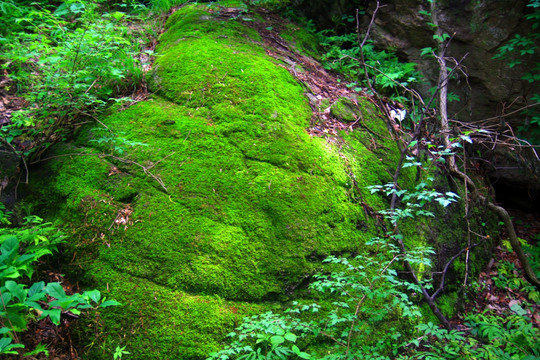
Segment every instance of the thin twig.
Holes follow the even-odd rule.
[[[502,114],[497,116],[475,121],[478,123],[480,123],[493,120],[498,120],[501,118],[507,117],[513,115],[517,113],[525,110],[529,108],[539,106],[540,104],[540,102],[536,103],[535,103],[524,106],[518,109],[506,114]]]
[[[96,156],[100,158],[106,157],[111,158],[124,163],[135,165],[143,169],[143,172],[147,175],[153,178],[163,188],[166,193],[168,193],[168,191],[163,181],[163,180],[148,170],[153,167],[158,163],[174,154],[175,152],[170,154],[159,160],[155,163],[148,167],[146,167],[134,161],[109,154],[97,154],[77,153],[65,154],[57,155],[42,159],[37,160],[31,163],[32,164],[47,161],[53,159],[62,157],[75,156]]]
[[[465,252],[478,246],[482,244],[484,242],[479,242],[481,243],[476,243],[466,247],[466,248],[462,249],[448,261],[443,269],[442,273],[442,277],[438,288],[431,296],[432,300],[436,300],[435,299],[444,288],[446,276],[448,270],[454,261]]]

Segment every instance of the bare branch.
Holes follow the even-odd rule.
[[[435,299],[444,288],[445,283],[446,275],[450,267],[456,259],[464,253],[464,252],[469,251],[475,247],[476,247],[482,244],[484,242],[479,242],[481,243],[476,243],[461,250],[448,261],[445,266],[442,272],[442,277],[438,288],[431,296],[431,297],[434,301]]]

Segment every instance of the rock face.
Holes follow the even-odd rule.
[[[492,59],[499,47],[504,44],[516,34],[526,35],[531,29],[522,17],[529,11],[526,0],[511,1],[499,0],[437,0],[437,19],[442,32],[453,36],[447,54],[459,60],[468,54],[463,64],[467,76],[458,73],[458,78],[451,84],[453,92],[460,97],[461,101],[451,104],[454,115],[462,120],[480,120],[508,112],[524,104],[527,99],[521,98],[523,94],[531,96],[531,85],[521,79],[525,69],[534,65],[535,58],[521,67],[510,69],[507,61]],[[438,46],[433,39],[434,29],[427,24],[433,21],[429,15],[423,15],[422,11],[431,12],[429,2],[420,0],[395,0],[386,3],[378,12],[370,37],[380,49],[394,49],[403,60],[417,63],[421,72],[434,84],[438,78],[438,64],[433,60],[420,56],[422,48]],[[341,16],[354,14],[357,8],[366,10],[366,15],[362,16],[363,28],[366,29],[375,6],[374,2],[314,0],[294,2],[303,14],[314,20],[321,29],[338,27],[341,31],[350,32],[355,31],[354,23],[340,28]],[[431,85],[427,84],[420,89],[426,96]],[[524,121],[519,116],[514,121]]]
[[[450,82],[450,91],[460,99],[449,103],[449,115],[453,118],[468,122],[476,122],[487,119],[484,125],[490,126],[490,130],[507,130],[503,122],[508,122],[516,130],[527,121],[525,114],[516,110],[531,103],[531,96],[539,91],[538,85],[534,86],[521,78],[527,70],[534,67],[537,60],[531,56],[521,58],[525,63],[514,68],[508,67],[513,55],[506,59],[493,59],[499,47],[505,44],[516,35],[527,35],[531,30],[531,24],[524,21],[524,15],[532,10],[526,0],[511,1],[499,0],[437,0],[436,17],[442,32],[453,36],[446,54],[459,61],[463,59],[463,72],[456,72],[456,78]],[[377,47],[384,49],[394,49],[404,61],[418,63],[418,70],[430,81],[416,86],[423,96],[429,99],[431,87],[438,82],[438,64],[435,60],[420,56],[422,49],[428,47],[438,48],[433,38],[434,30],[428,24],[434,20],[421,12],[431,12],[429,2],[420,0],[395,0],[388,2],[378,11],[371,36]],[[515,189],[521,189],[518,202],[509,202],[507,206],[523,206],[534,209],[540,192],[540,161],[529,151],[510,150],[506,148],[492,150],[487,151],[485,147],[480,149],[486,162],[482,165],[486,174],[494,184],[499,193],[515,193]],[[363,17],[363,29],[367,28],[375,6],[374,2],[351,1],[346,3],[341,1],[316,0],[311,2],[297,1],[298,6],[321,27],[333,27],[343,14],[353,14],[355,8],[365,6],[367,15]],[[351,32],[355,30],[350,27],[341,31]],[[512,112],[513,116],[499,117]],[[504,201],[509,197],[497,196]]]
[[[321,261],[327,254],[360,253],[364,242],[382,231],[371,211],[387,208],[387,200],[368,191],[365,186],[387,183],[399,153],[384,124],[369,101],[356,99],[366,110],[361,120],[370,131],[359,129],[335,138],[310,136],[307,131],[313,114],[303,88],[282,63],[267,55],[258,32],[245,24],[233,9],[190,4],[170,16],[160,42],[151,84],[156,96],[101,119],[108,129],[84,128],[73,143],[55,148],[59,156],[34,173],[27,201],[35,202],[45,218],[61,221],[72,237],[67,246],[67,273],[77,273],[83,283],[98,287],[107,297],[119,300],[124,306],[102,312],[99,345],[91,348],[89,359],[109,358],[117,345],[126,346],[135,359],[202,359],[220,347],[225,337],[243,316],[271,309],[276,301],[285,300],[300,290],[312,274],[322,267]],[[439,240],[447,250],[464,237],[446,209],[440,218],[446,223],[403,227],[414,243],[424,243],[427,237],[440,235]],[[406,168],[401,185],[412,189],[415,172]],[[96,335],[89,324],[80,328],[83,344]],[[449,191],[448,185],[439,184],[442,191]],[[103,141],[114,133],[115,140]]]
[[[454,101],[449,104],[449,115],[453,118],[468,122],[475,122],[492,118],[483,125],[492,125],[491,130],[507,129],[501,124],[506,121],[516,129],[525,123],[525,115],[518,111],[512,116],[501,118],[497,117],[512,112],[530,103],[530,97],[539,90],[521,78],[528,67],[533,67],[537,59],[530,58],[529,62],[511,69],[508,65],[510,60],[492,59],[499,47],[503,45],[516,34],[526,35],[531,27],[523,19],[528,1],[492,1],[448,0],[437,2],[436,18],[442,31],[453,36],[448,51],[448,55],[458,60],[463,59],[464,73],[458,72],[456,78],[450,82],[450,91],[459,96],[460,101]],[[385,48],[394,48],[406,60],[419,64],[419,70],[429,79],[431,84],[436,84],[438,77],[438,65],[435,61],[420,57],[421,49],[430,46],[435,48],[438,46],[432,41],[433,31],[428,25],[430,17],[421,14],[421,10],[430,11],[429,4],[418,0],[396,0],[381,9],[378,14],[373,33],[373,39],[378,46]],[[486,174],[496,186],[498,193],[515,192],[516,188],[522,190],[517,201],[505,202],[509,207],[521,206],[532,209],[540,193],[540,161],[529,151],[510,150],[505,147],[494,151],[482,151],[484,158],[490,162],[485,168]],[[427,95],[431,85],[427,85],[420,91]],[[508,197],[498,196],[504,202]]]
[[[530,94],[530,85],[522,79],[523,68],[509,69],[508,62],[493,58],[498,48],[518,33],[523,34],[529,30],[523,19],[527,2],[522,0],[512,2],[501,0],[489,1],[450,0],[438,2],[436,13],[438,22],[442,32],[453,36],[447,55],[459,60],[466,56],[463,64],[466,75],[458,73],[458,78],[451,83],[451,91],[460,97],[461,101],[451,103],[452,116],[466,121],[472,120],[476,121],[498,115],[512,110],[511,104],[519,106],[524,104],[523,94]],[[433,29],[427,24],[432,21],[429,16],[421,14],[421,10],[430,12],[429,3],[418,0],[396,0],[383,7],[378,14],[373,33],[373,39],[378,46],[385,48],[393,48],[408,61],[418,63],[420,71],[434,84],[438,77],[438,65],[435,61],[420,57],[421,49],[431,46],[437,48],[436,44],[433,40]],[[422,91],[428,93],[427,88]]]
[[[21,160],[18,154],[8,147],[0,143],[0,202],[8,206],[13,205],[16,200],[16,192],[17,184],[20,179],[20,172]]]

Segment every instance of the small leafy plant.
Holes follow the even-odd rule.
[[[527,7],[531,8],[532,12],[523,17],[531,24],[532,30],[526,35],[521,35],[517,34],[504,45],[499,48],[497,53],[494,58],[507,61],[510,69],[520,65],[527,59],[534,59],[534,66],[528,68],[522,78],[537,89],[540,81],[540,63],[538,60],[539,49],[537,44],[540,37],[540,0],[529,0]],[[518,130],[536,143],[540,140],[540,112],[536,106],[525,110],[526,120]],[[534,92],[528,99],[528,104],[536,104],[540,103],[540,94]]]
[[[422,316],[407,294],[407,289],[415,288],[415,285],[401,279],[393,266],[399,262],[399,250],[385,239],[376,238],[365,245],[375,250],[371,256],[358,256],[351,259],[339,257],[329,257],[325,261],[332,270],[330,273],[317,275],[310,287],[320,299],[326,300],[320,304],[307,304],[295,303],[281,314],[271,312],[245,319],[243,324],[228,336],[235,340],[222,351],[210,355],[209,359],[215,360],[238,359],[357,359],[373,359],[386,354],[396,355],[403,335],[398,328],[398,322],[406,323]],[[387,331],[392,324],[397,325]]]
[[[29,322],[35,321],[47,318],[55,325],[59,325],[62,313],[70,312],[79,316],[82,310],[104,308],[120,304],[116,301],[103,298],[98,290],[92,290],[68,295],[60,283],[56,282],[47,283],[43,281],[31,282],[36,269],[36,264],[42,257],[52,254],[65,237],[48,223],[43,223],[39,217],[35,216],[27,217],[21,227],[11,228],[6,214],[2,211],[4,227],[0,229],[0,354],[20,354],[17,350],[24,348],[17,334],[26,330]],[[24,355],[27,356],[41,352],[46,352],[46,347],[41,346]]]
[[[111,133],[105,129],[101,128],[95,128],[91,131],[97,135],[102,134],[99,138],[90,140],[92,142],[99,144],[107,144],[112,153],[120,155],[123,155],[126,147],[141,146],[149,146],[147,144],[140,142],[131,141],[123,137],[123,133],[117,135]]]
[[[127,13],[116,11],[100,13],[98,3],[93,1],[69,1],[57,7],[43,1],[30,4],[20,4],[12,0],[2,1],[0,8],[0,22],[4,25],[0,31],[0,47],[2,51],[0,58],[0,67],[9,75],[11,92],[25,98],[27,106],[13,114],[11,123],[1,126],[0,136],[19,150],[24,157],[37,157],[52,144],[65,139],[81,119],[93,118],[102,111],[112,97],[132,92],[143,79],[142,64],[135,58],[141,50],[138,42],[131,39],[132,31],[126,22],[131,17]]]
[[[480,313],[472,313],[465,316],[466,331],[453,330],[449,331],[431,323],[417,325],[417,329],[422,336],[410,343],[416,347],[416,351],[411,351],[407,359],[428,359],[437,360],[465,358],[470,359],[537,359],[540,355],[539,337],[540,331],[534,327],[531,320],[521,306],[515,305],[502,316],[491,314],[487,311]]]
[[[368,41],[363,48],[368,74],[374,83],[377,90],[390,96],[396,100],[407,101],[401,97],[401,86],[406,87],[421,80],[422,76],[416,69],[416,63],[401,62],[393,51],[377,50],[371,41]],[[367,81],[364,77],[363,67],[360,61],[360,48],[358,42],[358,38],[356,33],[352,33],[341,35],[332,35],[328,29],[319,33],[320,41],[321,45],[326,49],[322,59],[324,67],[329,70],[332,70],[342,75],[349,82],[348,86],[360,91],[367,86]]]
[[[126,346],[120,347],[121,346],[117,346],[113,355],[113,360],[121,360],[124,354],[125,355],[129,355],[131,353],[126,350]]]

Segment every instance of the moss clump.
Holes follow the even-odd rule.
[[[362,116],[362,111],[354,101],[349,98],[343,97],[333,104],[330,111],[332,116],[333,116],[339,120],[345,122],[353,122],[357,120]]]
[[[304,28],[295,24],[286,24],[284,29],[280,32],[280,36],[284,39],[293,44],[296,49],[303,55],[311,56],[315,58],[320,58],[320,52],[319,54],[320,47],[319,42],[315,34],[314,35],[314,30],[310,32]]]
[[[329,99],[325,98],[321,100],[319,108],[319,112],[323,112],[328,108],[329,108],[331,104]]]
[[[148,146],[125,146],[124,160],[117,157],[90,155],[109,151],[110,146],[100,145],[98,131],[82,129],[72,146],[56,149],[57,154],[82,153],[76,156],[64,156],[51,161],[33,181],[33,200],[49,218],[56,218],[73,231],[68,251],[72,264],[84,264],[84,272],[78,265],[72,268],[85,283],[97,286],[125,306],[102,314],[100,345],[91,347],[88,357],[108,358],[117,344],[126,345],[134,358],[199,359],[219,347],[225,335],[243,315],[272,306],[272,301],[284,300],[320,267],[320,259],[331,253],[361,252],[363,241],[378,233],[374,222],[367,214],[365,205],[374,209],[385,208],[385,200],[364,189],[368,185],[386,183],[391,179],[386,169],[394,167],[398,153],[381,120],[369,115],[370,106],[362,103],[360,110],[380,143],[374,147],[370,135],[354,132],[337,145],[320,138],[311,138],[305,130],[311,118],[311,110],[302,88],[286,70],[276,65],[257,42],[257,34],[236,21],[222,20],[205,6],[188,5],[170,17],[158,51],[160,55],[150,76],[155,97],[102,119],[111,131],[124,137],[128,143],[143,143]]]

